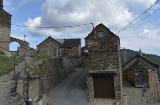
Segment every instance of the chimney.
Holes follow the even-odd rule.
[[[142,52],[140,48],[139,53],[139,55],[142,56]]]
[[[124,47],[124,65],[127,61],[127,58],[126,49]]]
[[[0,9],[3,9],[3,0],[0,0]]]

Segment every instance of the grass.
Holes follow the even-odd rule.
[[[36,62],[40,60],[49,58],[50,56],[45,54],[41,54],[33,53],[29,55],[24,55],[26,54],[21,55],[19,54],[15,54],[9,57],[7,56],[2,52],[0,52],[0,76],[4,74],[9,74],[14,68],[14,58],[15,60],[15,65],[18,65],[19,63],[24,61],[25,57],[25,56],[29,56],[35,59]]]
[[[40,54],[34,53],[30,55],[28,55],[32,58],[33,58],[37,61],[39,61],[45,59],[50,58],[50,56],[45,54]]]
[[[16,58],[15,63],[15,65],[17,65],[21,62],[23,61],[25,56],[23,55],[20,56],[19,54],[16,54],[9,57],[5,55],[0,54],[0,76],[4,74],[9,74],[14,68],[14,61],[15,57],[17,57],[19,58]],[[18,57],[19,55],[20,57]]]

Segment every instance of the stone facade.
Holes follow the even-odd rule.
[[[37,44],[37,49],[38,53],[45,54],[52,56],[57,56],[58,55],[58,51],[60,47],[61,46],[63,45],[50,36],[47,38],[42,42],[38,45]]]
[[[64,39],[63,46],[61,46],[61,48],[63,52],[63,54],[61,55],[68,56],[81,56],[81,39],[79,38],[75,38],[77,39]]]
[[[122,88],[122,82],[121,71],[120,52],[120,40],[118,36],[117,36],[113,33],[105,26],[102,24],[100,24],[95,27],[95,28],[85,39],[86,44],[84,48],[88,50],[88,54],[86,58],[86,66],[87,80],[87,84],[89,91],[89,95],[90,105],[103,105],[107,104],[108,105],[112,105],[116,103],[120,103],[120,102],[122,98],[122,92],[121,94]],[[114,92],[111,94],[115,97],[109,98],[94,98],[96,97],[95,92],[98,91],[98,90],[93,89],[95,88],[96,80],[97,76],[98,76],[99,79],[97,79],[99,82],[103,82],[98,80],[101,80],[101,77],[108,81],[107,77],[111,78],[113,77],[113,86],[111,86],[112,87]],[[103,87],[100,87],[99,90],[104,90],[103,89]],[[102,93],[100,94],[103,94],[103,91],[101,91]],[[110,88],[110,87],[109,85],[109,87],[106,88]],[[104,83],[106,82],[104,81],[103,81]],[[94,80],[95,77],[95,82]]]
[[[145,84],[149,82],[149,74],[150,72],[148,71],[152,71],[156,70],[157,72],[157,69],[158,65],[152,63],[144,58],[138,54],[137,55],[133,57],[130,61],[123,65],[123,68],[124,78],[128,81],[133,85],[137,87],[144,87]]]
[[[135,56],[125,64],[123,65],[123,69],[124,79],[128,81],[128,82],[133,85],[132,86],[141,88],[143,95],[142,95],[144,100],[146,104],[150,104],[154,102],[154,101],[158,101],[159,99],[159,86],[157,72],[158,65],[155,64],[142,57],[142,56],[138,54]]]
[[[8,54],[9,50],[10,38],[11,22],[11,15],[4,10],[3,9],[3,0],[1,0],[0,3],[0,51],[2,51],[7,54]]]

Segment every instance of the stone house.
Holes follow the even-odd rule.
[[[38,53],[42,54],[46,54],[52,56],[58,56],[59,53],[58,53],[60,46],[61,46],[63,45],[56,40],[50,36],[47,38],[42,42],[38,45],[37,44],[37,49]]]
[[[149,89],[151,96],[149,97],[153,99],[151,100],[158,100],[159,96],[159,90],[158,86],[159,86],[158,82],[158,78],[157,73],[158,65],[151,62],[143,57],[142,58],[142,53],[136,55],[122,66],[124,79],[128,81],[128,82],[134,86],[139,88],[143,88],[146,93],[146,89]]]
[[[11,23],[11,19],[12,15],[6,12],[3,8],[3,0],[0,0],[0,51],[2,51],[7,54],[9,53],[9,47],[10,41],[10,37]]]
[[[81,56],[81,39],[80,38],[76,38],[74,39],[64,39],[63,46],[61,46],[61,48],[63,51],[63,55],[72,56]]]
[[[88,55],[86,57],[86,75],[87,85],[89,92],[89,97],[90,105],[102,105],[106,104],[107,105],[119,104],[122,98],[122,78],[121,71],[120,52],[120,41],[119,37],[109,30],[106,26],[101,23],[102,24],[97,25],[92,31],[85,39],[85,49],[89,50],[88,51]]]

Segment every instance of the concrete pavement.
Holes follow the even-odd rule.
[[[52,91],[49,102],[52,105],[88,105],[86,90],[87,90],[85,78],[85,70],[81,68],[82,69],[79,69],[75,72],[72,74],[61,83]]]

